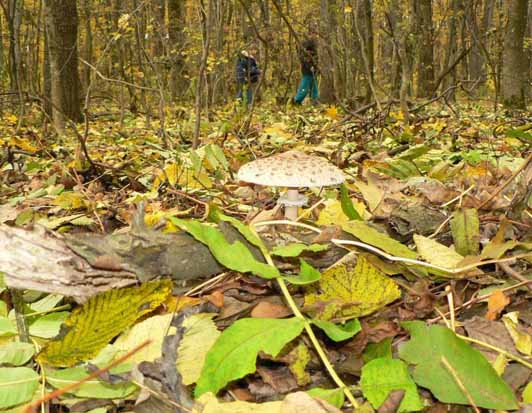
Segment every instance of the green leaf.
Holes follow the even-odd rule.
[[[278,355],[284,346],[299,335],[303,330],[305,322],[300,318],[280,319],[270,319],[266,318],[260,319],[245,318],[237,321],[222,333],[214,345],[207,354],[205,364],[195,390],[195,396],[198,397],[205,393],[210,392],[216,393],[228,383],[254,372],[256,368],[256,359],[260,350],[274,357]]]
[[[64,324],[66,332],[55,340],[48,342],[37,358],[42,363],[57,366],[69,367],[79,362],[88,360],[95,355],[108,344],[110,340],[135,323],[137,319],[152,311],[166,300],[172,290],[172,282],[168,279],[143,283],[141,286],[110,290],[91,298],[81,307],[76,308]]]
[[[0,337],[6,337],[16,335],[18,334],[17,329],[15,325],[11,320],[6,317],[1,317],[0,315]]]
[[[350,222],[340,224],[343,230],[353,235],[363,242],[369,244],[395,256],[413,259],[417,257],[417,254],[406,246],[384,234],[378,231],[372,227],[360,221],[348,221]]]
[[[454,211],[450,224],[453,238],[456,251],[463,256],[472,255],[477,255],[479,252],[480,228],[480,224],[477,210],[473,208]]]
[[[426,261],[430,263],[444,268],[451,269],[455,268],[463,259],[463,256],[450,248],[431,239],[417,234],[414,234],[414,240],[418,251],[421,257]]]
[[[244,273],[250,272],[261,277],[269,279],[279,277],[280,274],[276,267],[257,261],[253,255],[245,245],[241,241],[236,241],[231,244],[227,241],[221,231],[214,227],[191,220],[186,221],[173,217],[169,219],[175,225],[191,234],[194,238],[208,246],[214,257],[224,266],[232,270]]]
[[[30,304],[29,306],[33,312],[46,312],[51,310],[56,307],[63,298],[63,296],[58,294],[48,294],[43,298]]]
[[[392,350],[391,346],[392,342],[392,338],[390,337],[383,340],[378,343],[369,343],[364,351],[363,356],[363,360],[367,363],[372,360],[379,358],[392,358]]]
[[[399,159],[412,161],[413,160],[429,152],[430,148],[424,144],[419,144],[411,147],[405,151],[401,153],[398,157]]]
[[[523,403],[528,404],[532,403],[532,382],[529,382],[525,388],[523,392]]]
[[[354,319],[343,325],[338,325],[328,321],[320,320],[312,320],[312,323],[324,331],[329,338],[337,342],[349,339],[358,333],[361,329],[360,323],[358,319]]]
[[[129,382],[123,382],[112,384],[102,381],[97,378],[93,378],[74,389],[69,393],[77,397],[95,398],[104,399],[121,399],[125,398],[136,390],[137,386]],[[90,374],[83,365],[75,367],[60,370],[50,369],[46,369],[46,377],[47,383],[56,388],[62,388],[73,383],[77,382]],[[118,374],[120,365],[116,370],[112,368],[111,373]]]
[[[347,217],[351,220],[363,220],[359,213],[355,209],[353,203],[349,196],[348,190],[345,184],[340,184],[340,190],[341,198],[340,196],[342,210]]]
[[[510,130],[506,131],[506,136],[513,138],[519,139],[525,142],[529,142],[532,143],[532,133],[519,129],[508,129]]]
[[[323,400],[338,408],[342,407],[345,401],[345,396],[343,390],[340,388],[330,389],[326,389],[317,387],[306,391],[310,396],[318,398]]]
[[[318,244],[314,244],[308,245],[301,243],[294,243],[283,246],[278,246],[274,248],[271,252],[272,255],[283,257],[297,257],[302,253],[306,251],[313,252],[320,252],[324,251],[328,249],[328,245]]]
[[[388,358],[376,358],[365,365],[362,369],[360,384],[364,395],[370,402],[375,409],[378,409],[387,398],[390,392],[396,390],[405,390],[405,395],[397,411],[400,412],[409,412],[422,410],[424,407],[423,403],[417,391],[417,387],[408,372],[406,364],[400,360]]]
[[[39,383],[39,375],[32,369],[25,367],[6,368],[0,368],[0,409],[2,409],[17,405],[30,401],[38,387]]]
[[[183,384],[188,385],[195,383],[200,377],[205,362],[205,358],[208,352],[221,334],[212,319],[216,314],[202,313],[185,318],[183,324],[186,330],[182,340],[181,340],[178,351],[177,368],[182,377]]]
[[[14,342],[6,344],[0,346],[0,364],[6,364],[10,365],[19,366],[26,364],[31,358],[35,352],[35,348],[33,344],[21,342]]]
[[[300,258],[300,272],[298,276],[287,275],[283,277],[284,279],[292,284],[297,285],[304,285],[311,284],[320,280],[321,276],[320,272],[309,264],[304,260]]]
[[[51,338],[55,337],[59,334],[61,326],[71,313],[68,312],[55,312],[38,317],[34,322],[29,325],[29,332],[31,336],[43,338]]]
[[[469,400],[462,390],[449,370],[442,362],[443,356],[447,361],[462,384],[478,407],[497,410],[510,410],[519,408],[516,399],[509,385],[503,381],[491,365],[481,353],[459,338],[450,330],[444,327],[436,325],[428,327],[421,321],[404,322],[402,326],[410,332],[411,340],[400,347],[399,354],[402,359],[415,366],[413,373],[414,380],[421,386],[428,388],[438,400],[444,403],[451,403],[469,405]]]

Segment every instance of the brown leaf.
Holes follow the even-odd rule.
[[[405,390],[395,390],[390,393],[387,398],[379,408],[377,413],[396,413],[403,399],[405,394]]]
[[[341,411],[335,407],[324,401],[312,398],[311,396],[304,392],[296,392],[286,396],[281,407],[281,413],[341,413]]]
[[[121,264],[121,260],[117,256],[109,255],[102,255],[98,257],[91,263],[93,267],[100,269],[114,271],[118,271],[122,269]]]
[[[488,310],[485,317],[489,320],[496,320],[507,305],[510,304],[510,298],[504,294],[501,290],[496,290],[488,299]]]
[[[281,394],[285,394],[297,388],[298,386],[294,377],[287,366],[272,368],[262,366],[257,368],[257,372],[265,383],[271,386],[276,392]]]
[[[262,300],[253,309],[251,313],[251,317],[256,318],[282,318],[292,314],[289,308],[283,305],[270,302],[266,300]]]
[[[481,317],[475,316],[465,321],[464,326],[469,336],[470,337],[492,345],[507,351],[518,356],[518,353],[512,340],[508,332],[501,321],[491,321]],[[489,360],[493,360],[496,358],[497,354],[483,348],[478,348]]]
[[[218,290],[210,294],[205,297],[206,299],[214,305],[219,308],[222,308],[224,305],[224,295],[222,291]]]
[[[312,243],[326,243],[330,242],[333,238],[340,238],[341,234],[342,234],[342,230],[340,226],[327,226],[322,231],[322,232],[312,239]]]

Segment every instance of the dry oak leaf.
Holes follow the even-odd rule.
[[[497,289],[488,299],[488,310],[485,317],[489,320],[496,320],[504,309],[511,301],[510,297],[506,296],[503,291]]]

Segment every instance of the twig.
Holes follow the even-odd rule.
[[[60,389],[58,389],[50,393],[38,400],[28,405],[25,410],[25,413],[34,413],[36,408],[43,403],[47,402],[64,394],[78,387],[82,384],[90,380],[99,376],[108,371],[112,368],[122,363],[136,353],[151,343],[151,340],[147,340],[142,343],[131,350],[105,367],[97,370],[80,380],[70,384]]]
[[[450,317],[450,329],[454,332],[456,332],[455,315],[454,300],[452,288],[449,284],[445,289],[446,294],[447,296],[449,309]]]
[[[509,264],[505,263],[500,263],[498,264],[505,273],[516,280],[520,282],[531,281],[528,279],[518,272],[511,268]],[[532,291],[532,284],[526,284],[527,288]]]
[[[442,355],[441,360],[442,363],[452,376],[456,383],[468,400],[470,405],[473,406],[476,413],[481,413],[475,402],[473,398],[462,382],[458,375],[456,371],[448,361],[446,357]]]

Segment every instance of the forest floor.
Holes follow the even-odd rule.
[[[321,347],[350,391],[333,391],[334,384],[320,362],[313,340],[299,338],[277,353],[303,330],[303,325],[265,323],[291,320],[285,291],[253,269],[235,271],[239,257],[225,258],[220,263],[232,270],[193,291],[185,304],[190,307],[208,301],[219,315],[196,320],[195,358],[182,361],[180,371],[187,386],[197,382],[196,395],[215,412],[291,412],[304,405],[311,412],[351,411],[353,393],[360,412],[448,411],[446,405],[469,405],[471,409],[514,410],[532,403],[532,150],[532,118],[494,111],[480,103],[465,102],[451,107],[434,104],[419,108],[408,125],[395,106],[379,113],[372,110],[349,112],[334,106],[275,107],[258,103],[248,128],[246,112],[229,104],[201,122],[201,146],[191,151],[194,111],[178,107],[166,112],[164,122],[127,113],[121,118],[113,108],[94,114],[87,124],[62,139],[47,136],[39,126],[39,115],[30,113],[20,126],[18,117],[4,112],[0,126],[0,224],[29,228],[35,223],[62,234],[124,232],[131,226],[140,201],[144,201],[144,224],[171,233],[184,229],[200,241],[202,237],[187,222],[207,222],[219,213],[250,225],[277,247],[275,264],[286,273],[298,273],[320,287],[305,287],[306,281],[293,281],[288,291],[312,322]],[[306,228],[270,222],[283,219],[276,190],[238,182],[236,172],[246,162],[292,149],[323,157],[342,169],[347,178],[344,197],[337,188],[307,190],[308,206],[300,210],[300,223],[314,226],[321,234],[302,246],[296,235]],[[122,411],[150,411],[131,407],[148,399],[147,387],[174,412],[178,398],[164,393],[164,385],[155,388],[144,371],[144,379],[105,375],[91,389],[85,385],[54,399],[53,404],[69,406],[92,400],[83,411],[110,412],[112,398]],[[131,361],[154,362],[161,354],[161,344],[176,310],[175,299],[124,332],[98,356],[102,365],[139,344],[146,332],[160,347],[136,354]],[[32,315],[30,333],[36,346],[29,357],[50,344],[75,305],[59,296],[26,294],[27,311]],[[289,339],[264,335],[248,354],[254,355],[251,370],[224,365],[222,354],[243,351],[246,319],[263,321],[255,327],[261,331],[296,331]],[[86,368],[41,369],[46,357],[38,359],[41,385],[58,389],[87,375]],[[325,248],[332,248],[338,238],[358,242],[326,265],[319,265]],[[0,318],[9,321],[0,332],[7,345],[17,335],[8,299],[0,309]],[[4,405],[0,387],[0,408],[20,406],[43,395],[31,385],[21,397]],[[207,395],[222,390],[220,401],[262,402],[264,406],[222,404]],[[315,261],[322,274],[314,277],[299,257]],[[321,404],[294,391],[313,389]],[[79,141],[85,138],[88,157],[80,155]],[[230,220],[254,246],[253,237]],[[231,349],[229,333],[242,345]],[[225,331],[211,349],[219,334],[213,324]],[[297,253],[286,246],[297,243]],[[22,366],[4,359],[0,363]],[[216,247],[207,243],[217,258]]]

